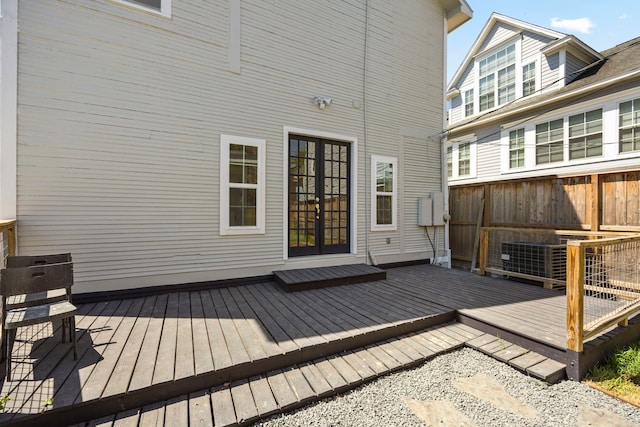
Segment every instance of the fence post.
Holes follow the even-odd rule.
[[[485,276],[485,270],[487,266],[488,262],[489,240],[489,228],[483,227],[480,231],[479,269],[479,274]]]
[[[569,241],[567,245],[567,269],[566,288],[567,308],[566,317],[567,339],[567,349],[579,353],[583,351],[584,321],[584,310],[585,248],[577,241]]]

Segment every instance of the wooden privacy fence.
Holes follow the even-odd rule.
[[[0,250],[0,266],[4,266],[6,257],[16,255],[16,220],[0,220],[0,241],[1,245]]]
[[[450,246],[454,265],[468,267],[475,259],[473,250],[478,240],[478,227],[512,227],[566,230],[580,230],[596,232],[620,232],[627,233],[640,232],[640,170],[634,171],[603,173],[579,176],[541,177],[475,184],[455,185],[450,186],[449,211],[451,215],[450,228]]]
[[[574,240],[567,242],[567,278],[566,282],[567,300],[567,349],[582,353],[584,341],[600,334],[615,324],[626,326],[629,317],[640,310],[640,235],[625,237],[619,237],[580,241]]]

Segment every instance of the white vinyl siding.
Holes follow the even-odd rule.
[[[74,254],[75,289],[80,293],[263,275],[307,261],[310,267],[328,260],[290,260],[286,252],[286,178],[284,128],[311,129],[313,135],[343,135],[353,142],[352,197],[353,251],[334,262],[363,262],[366,255],[365,234],[370,228],[370,160],[358,138],[363,134],[365,36],[367,32],[367,152],[400,159],[399,127],[411,127],[435,136],[443,127],[445,13],[439,1],[399,2],[388,0],[369,2],[369,12],[359,0],[347,0],[339,4],[282,0],[267,2],[242,2],[239,60],[241,73],[233,72],[230,64],[229,1],[173,1],[171,19],[162,19],[116,0],[98,1],[53,1],[20,3],[17,187],[20,252],[28,255],[66,250]],[[265,160],[264,234],[221,235],[221,183],[220,134],[235,135],[266,141]],[[390,263],[399,255],[399,230],[369,236],[370,247],[387,249]],[[314,95],[332,97],[334,102],[321,111],[311,101]],[[419,179],[421,174],[406,169],[399,178],[407,182]],[[323,21],[323,31],[309,31]],[[327,33],[341,43],[328,43]],[[397,220],[415,222],[415,216]],[[393,244],[385,245],[389,234]],[[442,167],[425,163],[426,168]]]
[[[220,235],[241,234],[265,234],[265,161],[266,141],[262,140],[226,135],[221,135],[220,164]]]
[[[371,231],[381,231],[396,230],[397,226],[397,211],[398,163],[396,158],[380,156],[371,156],[372,172],[372,206],[371,210],[372,214]]]

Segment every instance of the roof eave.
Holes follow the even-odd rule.
[[[446,12],[447,26],[447,32],[450,33],[471,19],[473,15],[473,11],[466,0],[444,0],[442,2]]]

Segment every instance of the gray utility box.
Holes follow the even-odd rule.
[[[425,197],[418,198],[418,226],[441,226],[445,224],[444,217],[445,210],[444,207],[444,193],[440,192],[434,192]]]

